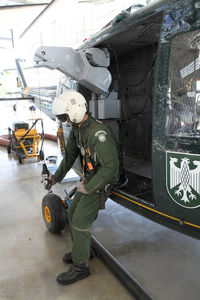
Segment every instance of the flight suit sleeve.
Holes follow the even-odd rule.
[[[64,177],[65,177],[66,173],[70,170],[79,154],[79,149],[77,146],[77,145],[73,129],[72,127],[72,131],[71,129],[67,142],[67,144],[65,150],[65,155],[60,164],[58,169],[54,175],[53,176],[56,182],[61,182]]]
[[[119,163],[116,145],[113,138],[108,133],[104,136],[98,137],[98,135],[94,137],[93,149],[96,154],[98,161],[100,165],[97,172],[89,181],[89,182],[84,185],[85,189],[88,193],[89,194],[94,193],[103,188],[108,184],[112,182],[113,179],[117,177],[119,169]]]

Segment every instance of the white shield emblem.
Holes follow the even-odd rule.
[[[105,142],[106,141],[106,137],[105,134],[101,133],[98,135],[99,142],[100,141],[101,142]]]
[[[171,198],[178,204],[186,208],[195,208],[200,206],[200,155],[182,153],[174,152],[166,152],[166,182],[167,190]]]

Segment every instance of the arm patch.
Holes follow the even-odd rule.
[[[96,138],[97,136],[100,142],[105,142],[106,140],[106,138],[107,132],[103,130],[100,130],[96,132],[95,134]]]

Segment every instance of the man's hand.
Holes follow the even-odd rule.
[[[56,182],[53,176],[51,175],[47,178],[49,179],[45,179],[40,182],[44,183],[44,186],[46,190],[50,191],[52,186],[56,184]]]
[[[79,182],[77,187],[77,191],[87,195],[88,193],[85,189],[83,181],[81,182]]]

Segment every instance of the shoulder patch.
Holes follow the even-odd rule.
[[[97,136],[100,142],[105,142],[106,140],[106,138],[107,132],[103,130],[98,130],[95,134],[96,138]]]

